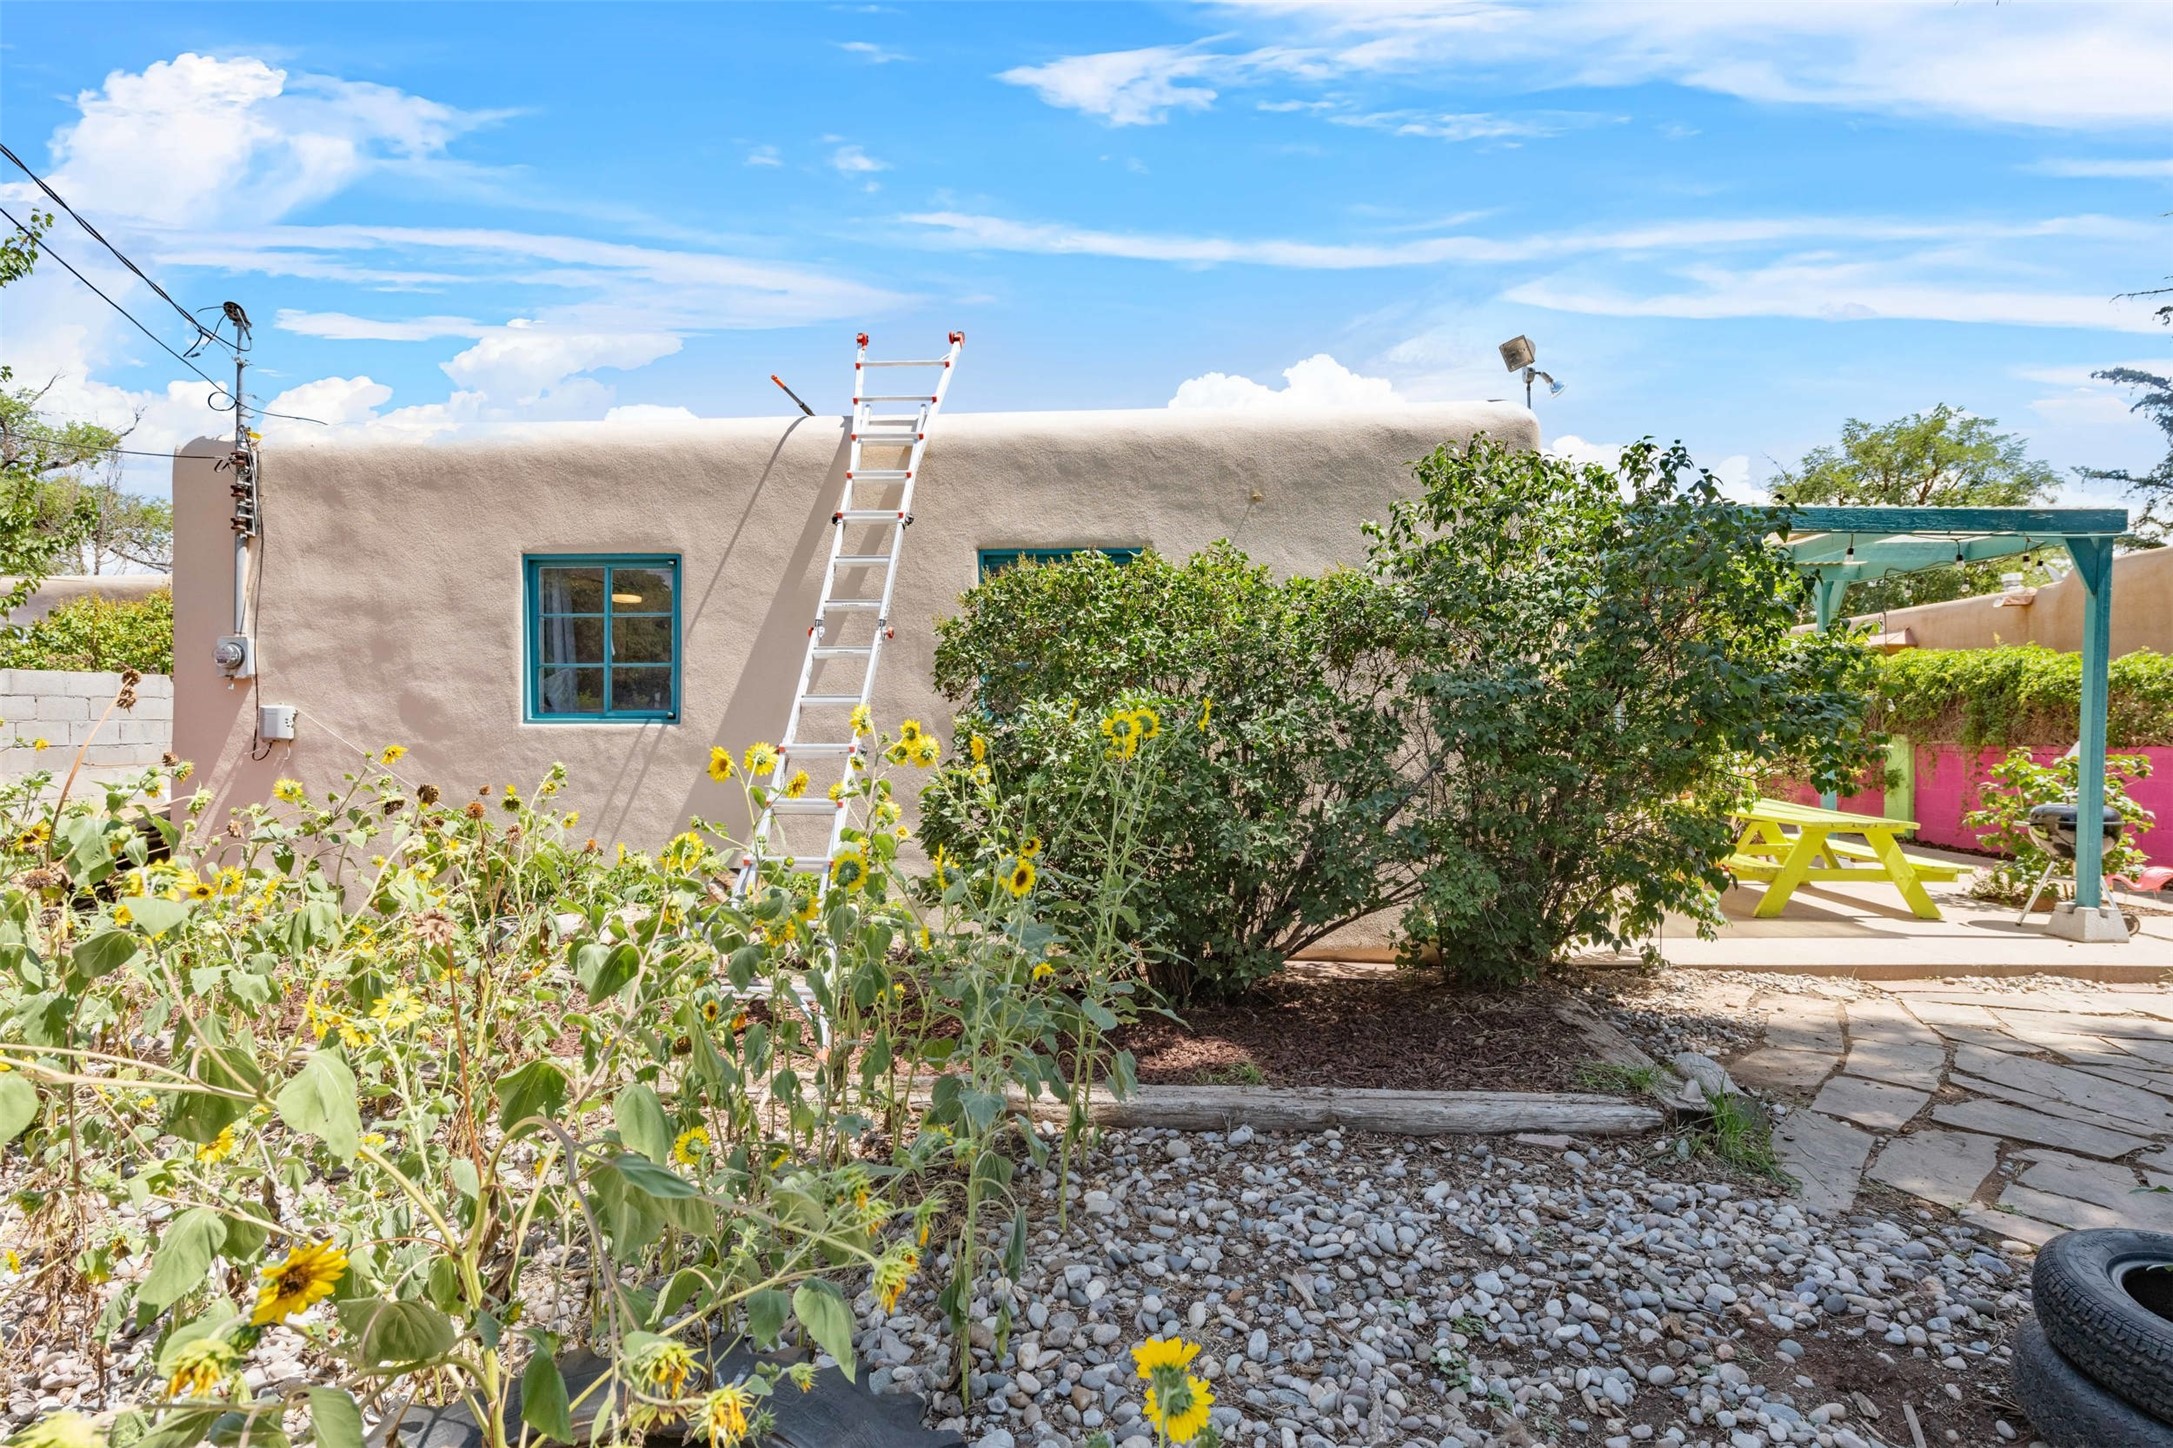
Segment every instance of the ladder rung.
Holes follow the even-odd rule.
[[[903,448],[910,447],[924,438],[926,434],[915,431],[901,431],[888,433],[868,432],[854,432],[850,439],[864,447],[892,447]]]
[[[919,430],[924,420],[920,414],[900,415],[880,415],[871,414],[860,420],[863,427],[899,427],[911,430]]]
[[[845,509],[834,515],[835,519],[850,522],[883,521],[903,521],[906,516],[902,510],[890,509]]]
[[[840,554],[832,561],[839,566],[864,566],[887,565],[892,561],[890,555],[854,554]]]
[[[875,360],[864,361],[857,365],[870,368],[948,366],[950,361],[946,357],[937,359]]]
[[[773,798],[766,807],[774,814],[803,815],[833,814],[843,807],[843,803],[825,798],[807,799]]]
[[[823,608],[866,609],[875,609],[882,607],[882,599],[851,599],[831,598],[824,601]]]
[[[802,696],[801,703],[808,705],[823,705],[828,706],[857,705],[863,702],[861,695],[856,693],[848,695],[828,695],[808,694]]]
[[[825,869],[833,862],[828,854],[816,855],[771,855],[765,854],[762,863],[781,865],[787,869],[818,867]],[[741,863],[743,869],[754,864],[753,856],[743,853]]]
[[[876,401],[887,402],[895,401],[902,402],[927,402],[934,403],[937,399],[931,394],[862,394],[855,396],[855,403]]]
[[[816,659],[838,658],[852,656],[866,656],[873,652],[873,646],[816,646],[811,652]]]
[[[910,479],[913,475],[910,469],[858,469],[847,471],[846,476],[849,481],[901,481]]]
[[[788,742],[779,746],[779,752],[789,758],[796,755],[842,755],[852,753],[858,746],[852,743],[816,742],[795,743]]]

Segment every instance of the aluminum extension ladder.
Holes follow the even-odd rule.
[[[931,359],[882,361],[867,358],[868,334],[858,333],[847,462],[821,592],[763,807],[741,860],[738,887],[743,892],[754,886],[761,862],[778,862],[790,870],[815,869],[818,895],[826,892],[849,820],[848,799],[830,799],[829,784],[850,782],[872,738],[854,733],[851,714],[871,704],[882,645],[896,635],[891,613],[900,557],[931,425],[940,411],[962,349],[963,332],[951,331],[945,355]],[[933,384],[919,392],[870,390],[873,369],[919,369],[933,372]],[[809,769],[810,786],[798,799],[785,796],[787,783],[805,765],[834,760],[836,771]],[[792,821],[804,821],[805,840],[794,842]]]

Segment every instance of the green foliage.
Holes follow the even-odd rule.
[[[2028,644],[1977,650],[1906,649],[1878,659],[1872,686],[1875,727],[1923,741],[1950,741],[1973,747],[2025,745],[2067,747],[2078,735],[2082,675],[2080,655]],[[2173,745],[2173,658],[2146,649],[2115,657],[2109,664],[2108,744],[2116,748]]]
[[[1103,892],[1071,902],[964,861],[935,896],[914,900],[897,872],[898,808],[883,770],[862,771],[840,795],[857,872],[831,887],[701,820],[654,855],[601,849],[557,803],[565,772],[452,807],[390,772],[404,751],[390,748],[328,796],[282,780],[276,805],[207,820],[208,792],[173,801],[187,767],[157,768],[75,800],[44,773],[0,789],[0,1141],[9,1141],[10,1243],[30,1263],[16,1287],[53,1306],[38,1331],[87,1345],[156,1344],[158,1372],[131,1380],[130,1440],[184,1448],[252,1422],[251,1440],[283,1445],[282,1417],[307,1405],[321,1448],[356,1448],[357,1401],[465,1400],[491,1448],[512,1448],[520,1424],[574,1442],[574,1411],[600,1410],[599,1442],[687,1420],[720,1446],[762,1439],[764,1397],[798,1370],[769,1365],[717,1395],[687,1355],[703,1341],[792,1336],[854,1370],[855,1293],[893,1305],[928,1255],[946,1265],[943,1305],[959,1335],[1025,1241],[985,1242],[980,1212],[1016,1219],[1009,1186],[1020,1162],[1064,1168],[1085,1128],[1088,1082],[1130,1083],[1130,1063],[1103,1043],[1134,1014],[1135,958],[1115,939],[1130,867],[1122,849],[1103,861]],[[253,1388],[243,1377],[273,1322],[305,1333],[304,1378]],[[574,1404],[546,1355],[565,1345],[592,1346],[611,1366],[605,1382]],[[747,853],[756,867],[744,894],[731,883]],[[127,1257],[151,1263],[140,1277],[113,1271]]]
[[[1972,416],[1945,404],[1877,426],[1852,418],[1844,423],[1838,445],[1816,447],[1793,469],[1781,469],[1771,490],[1774,501],[1798,505],[2023,506],[2054,496],[2060,479],[2051,466],[2030,457],[2021,435],[1998,432],[1996,419]],[[2011,562],[1934,569],[1852,584],[1846,597],[1849,611],[1862,613],[1997,591],[1999,574]]]
[[[2123,484],[2143,505],[2142,512],[2135,518],[2131,529],[2133,541],[2149,546],[2162,546],[2168,529],[2173,527],[2173,376],[2124,366],[2093,372],[2092,377],[2135,390],[2137,396],[2130,409],[2153,423],[2165,435],[2167,454],[2148,471],[2140,474],[2128,469],[2076,468],[2077,475],[2086,480]],[[2173,323],[2173,306],[2159,308],[2160,319]]]
[[[109,477],[60,476],[41,481],[43,517],[40,526],[50,533],[62,532],[69,520],[88,511],[89,526],[63,561],[69,571],[84,574],[114,572],[117,564],[158,571],[169,570],[172,562],[172,507],[169,501],[126,493]],[[103,454],[96,460],[100,467],[113,461],[112,454]]]
[[[89,594],[58,606],[11,638],[0,634],[0,667],[31,669],[113,671],[132,669],[145,674],[171,674],[173,669],[173,603],[171,590],[161,588],[136,600],[113,600]]]
[[[1874,753],[1863,729],[1865,652],[1840,637],[1790,634],[1805,585],[1785,550],[1767,542],[1767,516],[1729,503],[1681,449],[1626,448],[1616,471],[1513,450],[1482,438],[1463,448],[1441,448],[1417,466],[1420,497],[1397,504],[1387,525],[1370,528],[1372,569],[1397,595],[1413,628],[1407,678],[1417,711],[1414,762],[1427,789],[1421,823],[1428,848],[1420,896],[1403,917],[1412,957],[1437,956],[1454,975],[1483,982],[1526,979],[1580,940],[1630,945],[1673,910],[1710,920],[1733,839],[1727,812],[1759,769],[1783,765],[1821,784],[1849,779]]]
[[[1066,823],[1108,819],[1102,700],[1149,709],[1155,718],[1151,777],[1138,803],[1139,879],[1130,901],[1155,983],[1178,999],[1238,988],[1348,921],[1411,898],[1417,883],[1405,813],[1413,792],[1400,763],[1402,727],[1394,708],[1401,668],[1393,645],[1404,619],[1377,581],[1351,570],[1279,581],[1224,542],[1181,564],[1149,554],[1123,566],[1095,554],[1005,570],[969,592],[937,632],[936,685],[961,706],[958,732],[981,736],[986,759],[955,759],[922,795],[923,840],[964,860],[1039,834],[1052,891],[1074,894],[1095,878],[1108,842]],[[986,807],[983,772],[998,798],[1024,802],[1022,819]]]
[[[2032,841],[2026,825],[2030,808],[2042,804],[2075,802],[2079,786],[2080,757],[2066,755],[2046,765],[2035,762],[2026,748],[2016,748],[1989,772],[1988,780],[1979,790],[1980,808],[1966,815],[1963,823],[1981,832],[1980,843],[2006,857],[1990,869],[1978,871],[1971,893],[2008,904],[2019,904],[2044,870],[2050,858]],[[2132,800],[2128,785],[2151,774],[2151,761],[2140,755],[2108,755],[2105,763],[2104,802],[2130,824],[2123,841],[2105,851],[2103,869],[2105,876],[2132,875],[2149,862],[2134,840],[2154,823],[2155,815]]]

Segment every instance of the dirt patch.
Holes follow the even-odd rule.
[[[1451,988],[1433,973],[1353,966],[1300,965],[1262,982],[1243,998],[1185,1010],[1183,1024],[1152,1016],[1122,1031],[1116,1043],[1136,1056],[1140,1081],[1159,1084],[1262,1084],[1420,1090],[1576,1090],[1580,1069],[1592,1055],[1553,1012],[1566,988],[1545,982],[1509,992],[1478,992]]]

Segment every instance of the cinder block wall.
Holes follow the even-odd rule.
[[[145,675],[138,680],[133,710],[115,710],[99,724],[121,684],[119,673],[0,669],[0,767],[0,778],[17,778],[41,770],[63,771],[86,740],[91,742],[84,762],[90,767],[123,768],[155,764],[170,750],[173,730],[173,682],[169,676]],[[34,745],[41,738],[49,747],[41,752]]]

